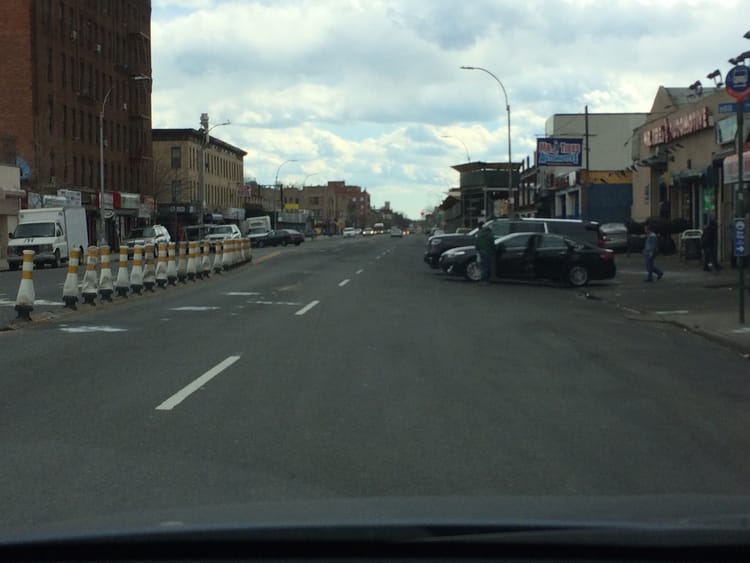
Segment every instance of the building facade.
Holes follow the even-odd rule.
[[[94,196],[103,186],[107,192],[151,193],[151,78],[150,26],[151,6],[149,0],[95,1],[73,0],[6,0],[3,4],[4,21],[0,34],[0,50],[3,54],[3,64],[0,68],[3,86],[0,90],[0,134],[16,137],[17,162],[21,172],[21,186],[27,193],[56,194],[58,189],[81,191],[83,205],[89,210],[90,234],[96,224],[98,200]],[[103,174],[100,165],[100,149],[104,151]]]
[[[205,172],[204,176],[205,194],[201,194],[201,153],[205,139],[203,131],[196,129],[154,129],[152,133],[153,145],[153,196],[158,206],[158,220],[167,226],[175,237],[180,227],[200,223],[201,195],[205,196],[205,211],[211,216],[203,218],[205,223],[225,220],[236,221],[244,219],[246,201],[254,196],[252,188],[244,184],[244,159],[246,151],[209,135],[205,150]]]

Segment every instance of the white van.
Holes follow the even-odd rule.
[[[69,249],[79,248],[82,258],[84,249],[88,246],[88,234],[84,207],[59,207],[57,208],[24,209],[19,211],[18,223],[11,237],[8,248],[8,262],[11,270],[17,269],[23,263],[23,250],[31,250],[35,251],[34,264],[49,264],[56,268],[68,260]]]

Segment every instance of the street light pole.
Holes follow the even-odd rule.
[[[283,203],[283,186],[279,185],[278,179],[281,168],[286,164],[292,162],[299,162],[295,159],[289,159],[282,162],[277,169],[275,179],[274,186],[279,186],[280,192],[280,207],[283,212],[284,201]],[[276,222],[278,225],[278,220],[280,212],[278,212],[276,216]],[[274,228],[278,228],[276,224]]]
[[[511,112],[506,90],[498,77],[490,71],[482,67],[464,66],[459,67],[465,70],[479,70],[486,73],[496,80],[503,92],[505,100],[507,116],[507,133],[508,155],[508,179],[509,201],[509,212],[512,212],[514,205],[514,200],[512,182],[512,171],[511,148]],[[486,198],[485,199],[485,208],[487,207]],[[485,209],[485,215],[487,214]]]
[[[107,92],[103,100],[99,117],[99,146],[100,168],[100,182],[99,205],[99,244],[102,245],[106,244],[104,209],[104,192],[105,188],[104,165],[104,150],[103,123],[105,106],[112,91],[111,87]]]
[[[466,152],[467,162],[470,162],[471,160],[468,148],[465,142],[458,137],[450,135],[442,135],[441,138],[452,138],[458,140],[459,140],[464,147]]]
[[[217,127],[231,124],[229,120],[215,125],[209,128],[209,115],[206,113],[202,113],[200,119],[201,129],[203,133],[201,140],[200,163],[199,182],[200,200],[201,204],[199,225],[204,226],[204,216],[206,208],[205,178],[206,166],[206,151],[210,141],[210,131]]]

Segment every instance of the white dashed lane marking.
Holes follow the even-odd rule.
[[[350,279],[344,279],[338,284],[340,288],[344,286],[350,282]]]
[[[314,300],[296,312],[295,315],[300,316],[301,316],[305,314],[310,310],[320,303],[320,301],[318,300]]]
[[[199,389],[223,371],[240,359],[239,355],[234,356],[230,356],[209,370],[179,391],[157,406],[155,410],[171,410],[178,405],[194,392]]]

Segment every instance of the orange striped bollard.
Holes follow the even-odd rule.
[[[156,281],[155,278],[154,255],[154,244],[146,244],[145,247],[144,261],[143,278],[143,284],[146,291],[153,292]]]
[[[180,241],[178,246],[179,251],[177,267],[177,278],[180,283],[185,283],[187,278],[187,248],[188,244],[187,241]]]
[[[128,250],[126,246],[120,246],[118,272],[115,287],[118,296],[127,298],[127,295],[130,288],[130,278],[128,270]]]
[[[130,274],[130,286],[131,292],[137,295],[141,295],[141,291],[143,287],[143,246],[139,245],[135,245],[134,249],[133,264]]]
[[[202,240],[202,257],[200,270],[199,277],[209,278],[211,270],[210,257],[210,242],[207,240]]]
[[[189,241],[189,247],[188,258],[186,270],[186,276],[189,281],[195,281],[197,273],[197,261],[198,241]]]
[[[70,249],[68,263],[68,271],[63,288],[63,295],[64,307],[77,310],[77,303],[79,299],[78,274],[79,260],[80,252],[78,248]]]
[[[221,241],[217,240],[214,244],[214,255],[213,268],[216,273],[219,274],[223,271],[223,245]]]
[[[97,283],[96,266],[98,259],[98,247],[94,246],[89,246],[87,249],[87,254],[86,269],[83,280],[82,296],[85,304],[96,305],[95,300],[97,296]]]
[[[167,243],[158,243],[158,253],[155,277],[157,286],[165,289],[168,282],[167,265]]]
[[[35,252],[31,250],[23,250],[23,257],[22,275],[16,301],[15,309],[17,313],[17,319],[21,319],[31,321],[30,314],[33,309],[35,298],[35,292],[33,282],[33,278],[34,258]]]
[[[102,245],[99,250],[100,271],[99,286],[100,301],[112,301],[112,295],[114,291],[111,267],[110,266],[110,247],[106,245]]]

